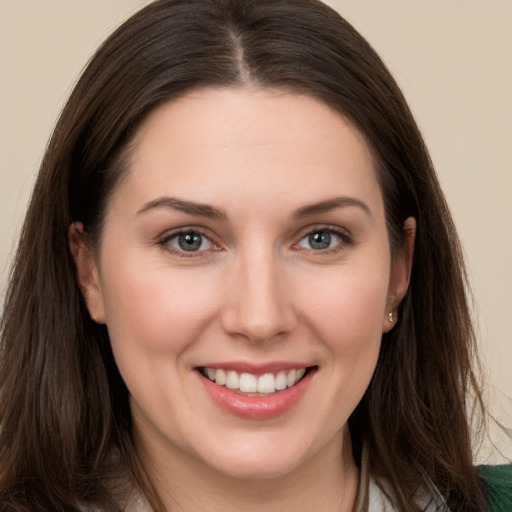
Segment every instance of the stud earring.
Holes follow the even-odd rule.
[[[391,311],[388,313],[388,317],[391,324],[394,324],[394,313],[395,312]]]

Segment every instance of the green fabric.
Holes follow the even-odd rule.
[[[479,472],[486,484],[489,501],[489,507],[488,512],[512,512],[512,464],[507,465],[493,466],[479,466]]]

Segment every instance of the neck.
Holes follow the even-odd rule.
[[[137,447],[149,476],[166,512],[195,512],[199,510],[207,510],[211,512],[233,512],[241,510],[248,512],[309,512],[316,509],[325,512],[352,512],[355,503],[359,479],[359,473],[352,456],[352,449],[348,429],[340,434],[321,450],[286,474],[273,477],[253,478],[238,478],[221,473],[210,467],[206,467],[198,460],[179,453],[164,453],[160,450],[153,450],[151,444],[138,443]]]

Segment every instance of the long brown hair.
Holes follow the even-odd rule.
[[[0,503],[3,511],[79,510],[80,504],[94,503],[108,510],[118,510],[114,477],[133,481],[146,495],[156,510],[162,508],[143,472],[132,441],[128,393],[115,364],[105,327],[91,321],[76,280],[67,234],[70,223],[80,220],[92,241],[100,237],[105,206],[121,176],[134,132],[151,110],[194,87],[251,85],[284,89],[312,95],[349,118],[365,137],[373,153],[383,194],[392,249],[400,246],[404,219],[413,215],[417,220],[416,246],[410,288],[400,307],[398,325],[383,337],[381,353],[370,387],[349,420],[356,462],[360,461],[362,444],[369,446],[369,470],[375,478],[388,481],[388,489],[400,512],[417,510],[412,497],[429,480],[441,491],[452,511],[482,511],[485,495],[472,461],[469,419],[473,404],[482,413],[481,395],[473,367],[476,360],[475,343],[466,296],[466,278],[459,241],[424,142],[398,86],[369,44],[337,13],[317,0],[162,0],[152,3],[128,20],[102,45],[84,71],[60,117],[44,157],[24,225],[8,289],[1,326],[0,397]]]

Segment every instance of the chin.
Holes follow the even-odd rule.
[[[241,438],[230,443],[228,448],[217,449],[208,453],[203,453],[202,462],[209,466],[215,473],[239,480],[267,480],[285,477],[298,471],[312,458],[317,450],[312,446],[306,446],[302,443],[286,442],[286,438],[275,439],[273,435],[251,440],[245,436]]]
[[[273,460],[257,458],[243,460],[239,458],[233,460],[222,465],[218,464],[211,468],[218,473],[233,479],[247,481],[258,481],[276,479],[285,477],[290,474],[294,473],[301,466],[300,461],[286,459],[277,457]]]

